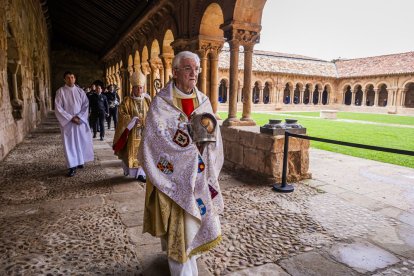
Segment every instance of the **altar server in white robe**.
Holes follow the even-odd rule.
[[[76,78],[72,72],[67,71],[64,74],[65,85],[57,90],[55,100],[55,114],[60,124],[61,133],[65,151],[66,163],[68,170],[67,176],[70,177],[75,176],[77,168],[83,168],[85,163],[86,162],[95,160],[94,159],[93,147],[91,133],[88,120],[89,102],[85,92],[82,89],[75,85]]]

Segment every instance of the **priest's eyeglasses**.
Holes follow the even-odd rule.
[[[193,68],[190,66],[186,66],[181,68],[176,68],[176,70],[182,70],[187,74],[191,74],[189,73],[194,72],[196,74],[197,74],[201,73],[202,69],[202,68],[197,67]]]

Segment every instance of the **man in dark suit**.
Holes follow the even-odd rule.
[[[92,94],[90,98],[90,105],[89,103],[90,110],[91,124],[93,128],[93,138],[96,138],[97,128],[97,123],[99,123],[100,133],[100,140],[103,141],[105,133],[105,129],[104,124],[105,117],[107,117],[109,113],[109,109],[108,102],[106,96],[102,94],[102,88],[99,84],[96,87],[96,93]]]
[[[103,94],[107,97],[107,98],[109,106],[109,115],[107,118],[107,123],[108,129],[110,129],[111,123],[111,118],[113,118],[114,124],[114,128],[116,129],[118,121],[118,107],[120,103],[120,98],[118,94],[113,85],[110,85],[108,90],[109,91]]]

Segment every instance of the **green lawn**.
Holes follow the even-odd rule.
[[[311,136],[349,142],[399,149],[414,151],[414,128],[405,128],[390,126],[383,126],[339,121],[313,118],[298,117],[298,123],[307,128],[307,134]],[[313,141],[311,141],[311,147],[373,160],[414,168],[414,156],[387,153],[376,151],[343,146]],[[276,119],[295,118],[293,113],[286,115],[274,115],[257,113],[253,113],[252,116],[256,123],[261,126],[267,123],[269,119]],[[408,125],[414,125],[414,117],[405,116]],[[388,124],[402,116],[392,115],[385,116],[396,117],[396,119],[390,117],[389,121],[380,121]],[[219,112],[221,118],[227,118],[227,112]],[[376,115],[372,114],[363,114],[366,115]]]
[[[385,114],[360,113],[345,112],[337,112],[337,119],[344,119],[357,120],[373,122],[392,124],[410,125],[414,125],[414,116],[405,116]],[[296,115],[312,117],[320,117],[320,112],[282,112],[285,114],[291,114],[292,116]]]

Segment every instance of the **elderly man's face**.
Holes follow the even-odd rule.
[[[132,94],[134,97],[138,97],[142,95],[143,93],[143,86],[137,85],[139,86],[133,86],[132,89]]]
[[[182,91],[185,92],[191,92],[191,91],[195,86],[197,84],[198,74],[200,70],[199,67],[194,59],[190,58],[183,58],[181,61],[180,67],[173,70],[173,78],[174,76],[176,86]]]

